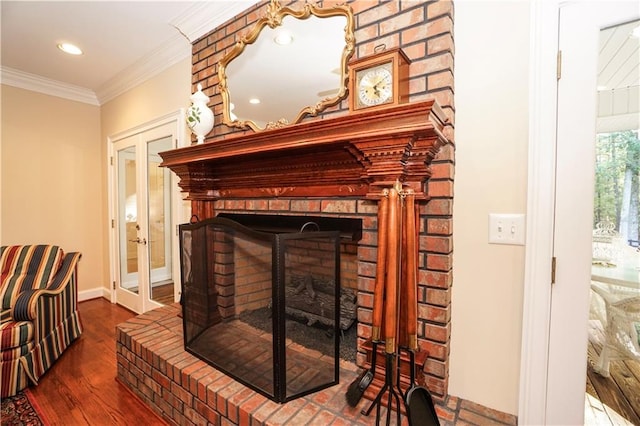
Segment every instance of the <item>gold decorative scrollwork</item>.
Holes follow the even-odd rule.
[[[281,7],[280,1],[272,0],[266,7],[266,14],[233,47],[221,60],[218,67],[219,87],[223,105],[223,121],[227,126],[242,128],[248,127],[256,131],[282,127],[300,122],[305,116],[316,116],[329,107],[337,104],[346,97],[348,73],[347,64],[355,49],[354,18],[350,6],[344,4],[323,8],[316,4],[306,3],[299,11],[289,7]],[[304,34],[300,34],[300,43],[312,40],[309,45],[326,47],[327,29],[323,26],[329,22],[329,18],[344,18],[329,26],[332,30],[338,25],[342,27],[345,21],[344,33],[334,36],[341,40],[339,46],[335,46],[329,51],[333,62],[335,47],[335,65],[322,63],[325,67],[331,65],[318,77],[307,74],[324,66],[310,66],[309,62],[318,57],[320,52],[317,47],[306,49],[304,55],[292,55],[281,61],[277,60],[284,54],[281,46],[276,47],[270,37],[274,31],[266,31],[265,26],[274,29],[283,26],[283,20],[287,17],[292,17],[284,24],[295,22],[300,26],[304,21]],[[294,87],[292,81],[302,75],[301,84],[308,85],[309,82],[324,80],[325,75],[333,82],[338,82],[337,87],[310,87],[308,98],[286,109],[288,116],[282,116],[273,106],[269,108],[269,112],[277,115],[268,118],[258,117],[255,106],[252,110],[240,103],[249,102],[239,92],[251,84],[256,84],[266,91],[266,86],[275,86],[277,95],[270,95],[268,100],[283,104],[289,99],[293,99],[299,90]],[[269,59],[264,63],[252,63],[254,57],[265,57]],[[311,30],[311,26],[322,25],[324,30]],[[272,74],[266,74],[269,67],[277,70]],[[311,34],[317,32],[319,36],[311,38]],[[258,47],[263,50],[261,54],[257,53]],[[278,54],[271,55],[272,50]],[[250,49],[246,48],[251,45],[255,45]],[[240,73],[243,77],[235,77]]]

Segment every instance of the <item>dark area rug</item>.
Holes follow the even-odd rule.
[[[320,325],[309,326],[301,322],[295,321],[288,319],[286,322],[286,337],[308,348],[314,348],[323,353],[331,354],[333,350],[333,345],[334,341],[330,332]],[[239,316],[240,320],[266,332],[272,332],[271,310],[268,307],[255,310],[242,312]],[[354,362],[356,355],[356,327],[352,326],[341,333],[339,352],[340,352],[340,358],[344,360]]]
[[[24,392],[20,392],[13,397],[3,398],[1,402],[1,406],[0,417],[2,426],[34,426],[47,425],[48,423],[44,421],[37,411],[36,405],[32,403]]]

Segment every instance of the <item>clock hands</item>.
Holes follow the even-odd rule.
[[[381,104],[386,102],[392,97],[392,75],[387,69],[374,69],[364,74],[358,83],[359,93],[359,98],[361,103],[371,106]]]
[[[382,76],[374,83],[370,85],[366,88],[369,95],[371,95],[371,90],[376,98],[380,96],[380,91],[385,89],[384,88],[384,87],[380,88],[378,87],[381,83],[385,83],[386,86],[385,77],[386,76]]]

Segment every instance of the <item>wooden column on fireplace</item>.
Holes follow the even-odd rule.
[[[423,202],[428,199],[426,183],[431,174],[430,164],[441,146],[448,142],[442,132],[446,121],[445,115],[433,99],[369,111],[363,111],[333,118],[309,121],[281,128],[250,134],[235,134],[209,142],[160,153],[163,160],[162,166],[168,167],[180,177],[179,186],[191,202],[192,211],[200,220],[216,216],[215,202],[222,199],[293,198],[318,197],[322,198],[345,197],[378,200],[383,189],[393,186],[397,180],[416,193],[416,199]],[[371,349],[365,345],[364,349],[369,353]],[[377,388],[376,383],[370,389]]]

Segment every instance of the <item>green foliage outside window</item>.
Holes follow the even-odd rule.
[[[595,190],[594,201],[594,225],[606,221],[611,221],[624,240],[638,240],[640,232],[640,213],[638,207],[640,203],[640,141],[638,137],[638,130],[601,134],[597,136],[596,149]]]

